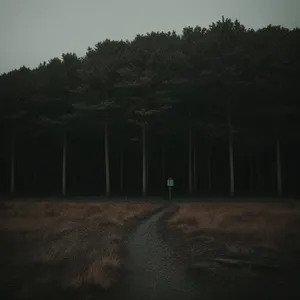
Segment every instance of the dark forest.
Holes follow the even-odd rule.
[[[0,131],[2,144],[0,150],[0,193],[4,195],[34,196],[151,195],[164,195],[166,191],[166,181],[169,176],[175,179],[175,195],[192,195],[295,196],[299,194],[298,183],[300,166],[299,121],[300,112],[299,97],[300,62],[300,28],[291,30],[278,26],[269,26],[257,30],[245,28],[240,22],[224,18],[206,28],[184,28],[181,34],[174,32],[153,32],[143,35],[137,35],[133,41],[119,41],[105,40],[88,49],[85,56],[80,58],[71,52],[42,63],[35,69],[23,67],[0,76]]]

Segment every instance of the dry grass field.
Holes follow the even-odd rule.
[[[1,295],[6,294],[9,299],[66,299],[72,294],[72,298],[89,299],[89,293],[97,293],[110,288],[116,279],[121,265],[121,252],[129,230],[132,225],[144,216],[159,208],[157,204],[95,203],[86,203],[14,202],[2,202],[0,206],[0,241],[1,245],[0,252],[0,267]]]
[[[179,255],[185,262],[188,270],[199,286],[204,286],[209,299],[286,299],[300,299],[299,280],[300,276],[300,212],[299,207],[285,203],[216,203],[206,204],[182,204],[167,221],[169,225],[165,236],[177,251]]]
[[[295,254],[300,253],[300,209],[283,204],[275,203],[264,203],[260,204],[256,203],[232,204],[216,204],[186,204],[180,205],[178,211],[170,218],[169,223],[172,227],[178,229],[192,239],[206,241],[208,246],[209,242],[214,240],[225,244],[227,250],[232,253],[245,252],[255,248],[264,249],[277,252]]]

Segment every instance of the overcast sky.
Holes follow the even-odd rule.
[[[0,0],[0,74],[21,66],[36,67],[39,63],[61,55],[66,52],[76,52],[79,56],[83,56],[88,46],[92,47],[98,42],[107,38],[114,39],[131,39],[137,34],[152,31],[164,31],[175,30],[181,33],[182,27],[199,25],[205,27],[213,22],[221,19],[222,15],[238,20],[247,27],[258,28],[269,24],[280,25],[290,28],[300,27],[300,0]]]

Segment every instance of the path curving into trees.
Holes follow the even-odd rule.
[[[172,207],[168,207],[153,215],[141,224],[137,229],[130,237],[128,243],[128,249],[127,256],[125,260],[125,275],[120,285],[117,290],[118,295],[122,295],[122,299],[139,299],[148,300],[157,299],[161,300],[174,299],[202,299],[197,296],[198,291],[196,286],[187,275],[183,264],[178,261],[174,252],[159,236],[157,224],[159,219],[172,209]]]

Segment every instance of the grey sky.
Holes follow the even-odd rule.
[[[0,0],[0,74],[21,66],[36,67],[39,63],[67,52],[76,52],[79,56],[83,56],[88,46],[93,46],[98,42],[106,38],[115,39],[131,39],[137,34],[152,31],[162,31],[175,30],[179,32],[186,26],[206,26],[220,19],[222,15],[234,19],[238,19],[247,27],[258,28],[269,24],[280,25],[290,28],[300,27],[300,0]]]

